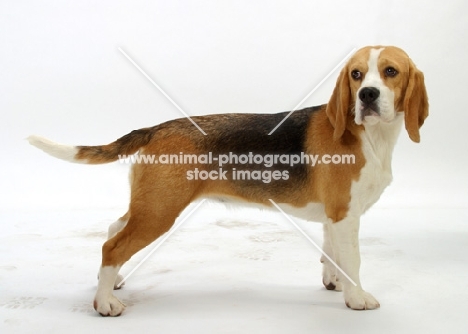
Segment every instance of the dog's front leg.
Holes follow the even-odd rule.
[[[322,281],[324,285],[327,290],[342,291],[342,285],[338,278],[338,270],[332,262],[332,259],[336,264],[336,258],[333,250],[331,236],[329,230],[329,224],[323,224],[323,250],[327,256],[323,255],[320,260],[323,264]]]
[[[357,310],[367,310],[379,308],[380,304],[373,296],[362,289],[359,276],[360,263],[359,240],[359,218],[351,217],[348,217],[336,223],[329,222],[326,227],[328,231],[333,250],[337,264],[341,270],[339,270],[339,281],[342,283],[344,294],[345,303],[349,308]]]

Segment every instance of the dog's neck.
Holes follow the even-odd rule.
[[[364,124],[365,131],[363,131],[362,140],[368,154],[374,155],[377,160],[381,161],[383,167],[391,168],[391,161],[393,150],[402,127],[404,117],[402,112],[398,112],[393,121],[388,123],[383,122],[379,122],[375,124]]]

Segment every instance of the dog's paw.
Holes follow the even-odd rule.
[[[99,298],[101,299],[96,298],[94,301],[93,305],[95,310],[102,316],[120,316],[124,310],[125,306],[119,299],[112,295],[111,295],[107,298]]]
[[[324,263],[323,268],[323,275],[322,282],[323,284],[327,290],[342,291],[342,286],[341,281],[340,283],[336,274],[336,268],[332,267],[330,263]]]
[[[118,274],[114,284],[114,290],[118,290],[122,288],[125,284],[125,282],[124,282],[120,285],[118,284],[123,281],[124,277],[122,275]]]
[[[332,276],[334,277],[323,277],[322,282],[325,287],[327,290],[342,291],[342,284],[336,278],[336,276]]]
[[[345,302],[348,307],[354,310],[371,310],[379,308],[380,306],[379,302],[370,294],[360,289],[356,289],[350,292],[345,293]]]

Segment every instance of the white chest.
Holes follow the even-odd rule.
[[[350,213],[359,216],[372,206],[379,198],[385,189],[392,181],[392,175],[391,162],[393,150],[402,125],[403,117],[401,112],[391,124],[379,123],[372,126],[368,126],[361,136],[363,153],[366,160],[366,165],[362,168],[359,180],[353,182],[351,189],[351,194]]]

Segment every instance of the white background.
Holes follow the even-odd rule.
[[[9,256],[16,254],[7,244],[29,245],[13,238],[18,231],[7,227],[22,228],[22,232],[67,231],[63,218],[76,228],[86,229],[95,219],[90,210],[108,209],[115,215],[125,212],[128,196],[127,167],[117,163],[101,166],[74,165],[53,159],[27,144],[25,138],[31,134],[38,134],[63,143],[81,145],[95,145],[108,143],[133,130],[182,116],[117,49],[122,48],[190,115],[235,112],[254,112],[267,113],[291,110],[353,48],[368,45],[395,45],[404,49],[424,73],[430,102],[430,115],[421,131],[421,144],[414,144],[403,130],[394,154],[394,181],[376,206],[377,218],[402,217],[395,213],[411,210],[415,225],[420,217],[438,217],[430,226],[442,226],[458,238],[456,254],[466,254],[466,219],[468,175],[466,171],[467,155],[466,131],[468,117],[465,105],[467,91],[468,22],[466,1],[395,0],[391,1],[289,1],[1,1],[0,6],[0,204],[1,222],[11,238],[4,242],[3,269],[12,267]],[[304,103],[303,107],[326,103],[330,97],[338,71]],[[466,290],[466,264],[457,271],[465,281],[459,287]],[[74,221],[67,212],[79,212],[80,222]],[[96,250],[94,263],[98,263],[100,241],[93,246]],[[414,240],[409,237],[407,244],[417,249],[428,245],[414,246]],[[419,221],[421,230],[425,230],[425,221]],[[12,311],[4,301],[3,310]],[[65,212],[56,217],[52,212]],[[100,223],[101,232],[107,228]],[[8,282],[8,274],[1,277]],[[413,236],[420,241],[418,232]]]

